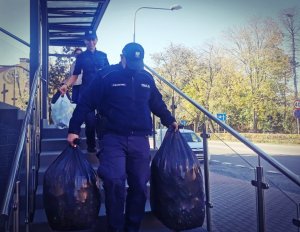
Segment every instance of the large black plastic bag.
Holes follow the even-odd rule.
[[[164,139],[151,164],[150,200],[152,212],[166,227],[175,231],[186,230],[202,226],[204,221],[205,213],[205,207],[203,185],[203,180],[199,162],[191,149],[179,131],[174,132],[174,129],[169,129],[166,133]]]
[[[100,180],[96,173],[88,162],[79,148],[75,148],[68,146],[49,167],[45,173],[43,187],[43,194],[44,206],[50,227],[54,230],[83,230],[91,228],[95,222],[99,212],[100,206],[100,191],[99,193]]]

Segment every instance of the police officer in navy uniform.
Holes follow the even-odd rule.
[[[76,81],[73,83],[72,90],[72,102],[77,103],[78,103],[78,99],[80,91],[80,87],[82,83],[82,74],[79,74]],[[78,57],[78,55],[82,53],[82,49],[80,48],[75,48],[75,49],[73,53],[76,59]],[[74,67],[75,69],[76,60],[72,63],[70,70],[70,74],[73,75]]]
[[[62,94],[66,93],[67,89],[73,85],[76,81],[82,72],[82,84],[80,85],[80,89],[78,99],[80,99],[83,93],[96,76],[97,71],[98,71],[104,67],[109,65],[108,58],[107,60],[107,56],[104,52],[96,50],[96,46],[98,39],[96,33],[93,31],[88,31],[85,33],[85,37],[84,41],[86,46],[86,50],[77,56],[76,61],[75,67],[72,76],[67,80],[63,86],[61,86],[60,90]],[[87,140],[87,148],[88,152],[92,153],[96,153],[96,144],[95,137],[96,121],[95,112],[91,111],[86,114],[85,119],[85,132]]]
[[[68,141],[72,146],[77,146],[72,142],[79,137],[80,130],[80,126],[84,120],[86,113],[97,109],[105,120],[102,142],[103,152],[99,155],[100,162],[98,170],[98,174],[103,181],[103,185],[105,192],[105,202],[108,227],[108,231],[112,232],[116,231],[135,232],[139,231],[140,226],[144,213],[147,194],[147,183],[150,177],[150,149],[148,136],[152,134],[152,126],[151,111],[160,118],[162,123],[167,127],[172,126],[178,131],[178,126],[174,118],[163,101],[162,96],[157,89],[153,78],[151,74],[144,70],[144,49],[140,44],[134,43],[129,43],[123,48],[121,56],[121,62],[116,65],[112,65],[102,70],[98,73],[99,77],[95,79],[78,103],[71,119],[69,128]],[[127,179],[128,186],[127,195],[125,200],[125,185]],[[125,218],[123,214],[125,208]]]

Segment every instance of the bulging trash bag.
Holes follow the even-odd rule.
[[[199,162],[191,149],[179,131],[174,132],[174,129],[168,129],[164,138],[162,144],[153,159],[151,165],[150,194],[150,202],[152,211],[157,218],[167,227],[172,230],[177,231],[191,229],[202,226],[204,221],[205,213],[205,204],[204,197],[203,180]]]
[[[54,123],[57,128],[62,129],[66,128],[69,126],[69,122],[72,116],[74,110],[76,106],[76,104],[71,103],[70,98],[68,94],[66,94],[62,96],[59,91],[53,96],[51,103],[51,116]]]
[[[67,230],[85,230],[91,228],[98,216],[101,201],[99,192],[100,180],[96,173],[88,162],[79,148],[75,148],[68,146],[49,167],[44,175],[43,192],[43,198],[45,210],[50,227],[54,230],[66,231]]]

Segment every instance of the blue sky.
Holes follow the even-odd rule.
[[[134,14],[137,9],[142,6],[155,7],[168,7],[178,4],[182,6],[182,9],[177,11],[169,11],[142,9],[137,13],[136,24],[136,41],[142,44],[145,49],[145,62],[151,65],[150,54],[162,51],[171,43],[180,44],[190,47],[200,47],[206,42],[214,40],[218,41],[222,41],[222,31],[226,30],[230,27],[242,25],[246,23],[255,16],[277,18],[280,10],[292,7],[300,7],[300,0],[188,0],[111,0],[97,32],[99,39],[97,48],[106,52],[111,63],[115,63],[119,62],[119,55],[124,45],[133,40],[133,32]],[[0,26],[26,41],[29,42],[29,0],[0,0]],[[13,64],[18,63],[18,57],[29,57],[29,50],[26,46],[14,41],[9,37],[0,32],[0,50],[2,54],[0,57],[0,64]]]

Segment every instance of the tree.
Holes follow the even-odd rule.
[[[238,71],[237,66],[237,62],[224,54],[220,62],[221,69],[216,80],[213,90],[212,95],[211,107],[214,113],[221,113],[225,112],[227,115],[227,121],[226,123],[235,129],[242,132],[244,131],[248,131],[249,127],[248,128],[249,123],[247,122],[251,121],[250,115],[248,110],[251,106],[251,102],[249,100],[249,95],[250,89],[248,84],[243,75]]]
[[[264,20],[254,19],[247,25],[239,28],[231,29],[227,32],[227,38],[231,43],[231,47],[227,50],[238,63],[240,71],[248,81],[250,89],[249,95],[250,107],[252,118],[252,128],[253,132],[257,132],[259,123],[264,120],[265,115],[264,109],[266,109],[267,105],[272,105],[272,98],[270,98],[272,92],[272,87],[277,84],[279,79],[283,76],[279,74],[278,67],[283,68],[283,72],[287,73],[286,56],[281,48],[283,37],[278,25],[273,20]]]
[[[228,43],[221,48],[211,43],[200,49],[192,49],[179,45],[172,44],[163,52],[152,55],[156,65],[155,69],[166,79],[172,82],[188,96],[214,114],[222,112],[226,112],[228,119],[226,123],[238,131],[247,132],[251,131],[256,132],[260,131],[269,132],[292,132],[293,120],[290,107],[290,103],[293,96],[289,82],[291,78],[291,68],[288,56],[283,48],[283,34],[276,23],[271,20],[261,20],[257,19],[242,27],[232,29],[227,32]],[[177,107],[176,114],[177,121],[184,118],[191,125],[197,126],[204,121],[204,115],[187,101],[176,98]],[[158,82],[158,86],[163,94],[166,101],[170,103],[172,91]]]
[[[182,90],[187,85],[194,76],[198,65],[197,62],[197,55],[193,50],[182,45],[178,45],[170,44],[170,46],[165,49],[164,52],[153,54],[151,55],[153,60],[155,64],[155,68],[162,76]],[[190,121],[192,121],[194,117],[194,113],[182,105],[182,99],[176,96],[174,92],[170,88],[166,88],[158,83],[158,87],[163,94],[164,92],[164,99],[168,105],[172,106],[172,97],[176,98],[175,99],[175,105],[177,106],[181,105],[181,109],[182,108],[186,110],[176,110],[176,119],[184,118]]]
[[[48,85],[48,104],[50,105],[51,100],[53,95],[57,92],[63,81],[67,79],[70,75],[70,64],[71,66],[70,58],[71,52],[72,54],[70,47],[63,47],[60,53],[62,56],[61,55],[54,58],[49,61],[49,65],[48,80],[49,80]],[[51,114],[51,110],[48,113]],[[49,115],[50,120],[51,116]]]
[[[295,8],[288,8],[290,9],[286,9],[281,12],[281,20],[287,32],[287,37],[288,41],[290,44],[291,60],[290,62],[292,67],[293,75],[294,93],[295,99],[298,99],[298,88],[297,71],[298,66],[299,68],[299,64],[297,61],[297,53],[299,45],[300,33],[300,24],[298,19],[298,24],[296,19],[299,18],[299,12],[300,11]]]
[[[56,93],[62,82],[70,76],[70,56],[72,52],[70,47],[63,47],[61,53],[67,56],[58,56],[53,59],[50,60],[49,65],[49,73],[48,71],[49,78],[48,91],[49,97],[54,96],[52,95]]]

